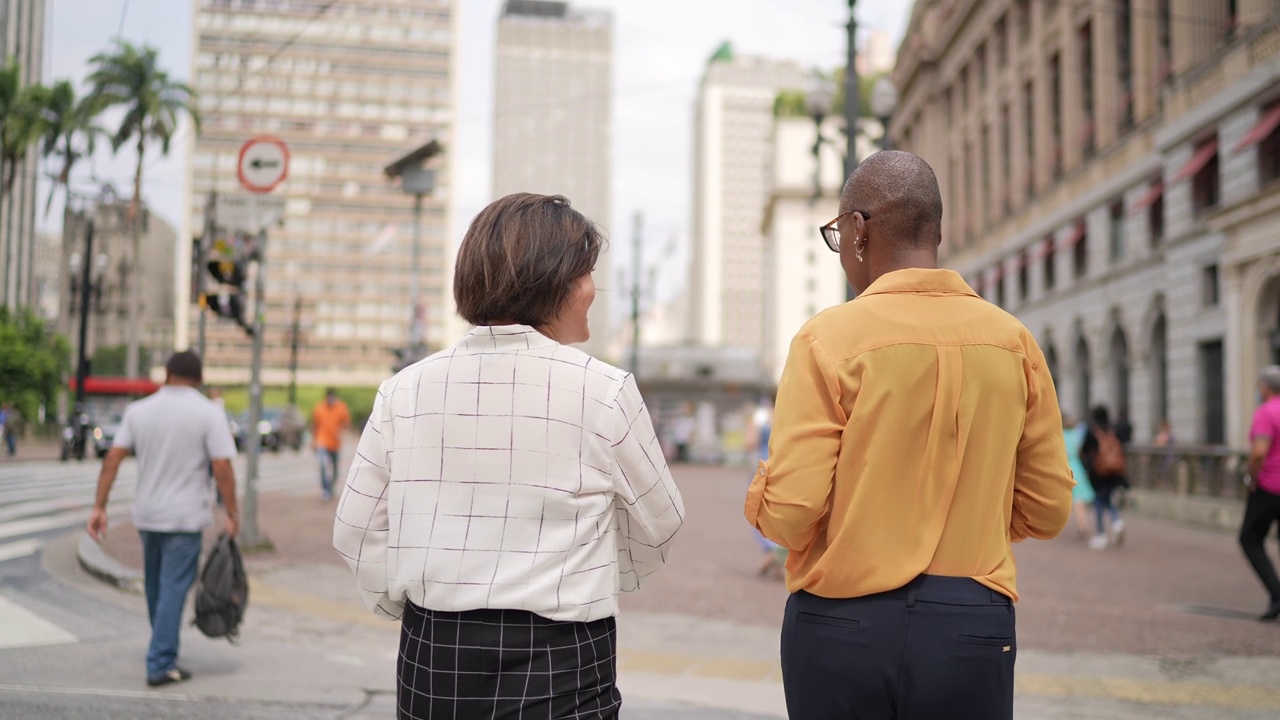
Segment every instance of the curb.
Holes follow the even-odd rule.
[[[143,577],[140,571],[126,566],[111,556],[86,533],[79,535],[76,552],[79,564],[86,572],[103,581],[118,588],[130,592],[141,593],[143,585]]]

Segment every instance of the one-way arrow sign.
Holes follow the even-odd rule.
[[[289,160],[289,152],[284,142],[278,138],[270,136],[261,136],[251,139],[242,146],[238,164],[238,178],[242,186],[253,193],[268,193],[275,189],[287,176]]]

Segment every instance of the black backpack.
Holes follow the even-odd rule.
[[[217,539],[200,574],[196,588],[194,625],[205,635],[212,638],[224,637],[234,642],[247,605],[248,584],[241,554],[234,539],[223,532]]]

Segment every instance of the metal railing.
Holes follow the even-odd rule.
[[[1127,450],[1127,476],[1132,487],[1166,491],[1176,494],[1210,498],[1243,499],[1247,493],[1243,480],[1247,472],[1248,452],[1219,446],[1187,446],[1166,447],[1131,446]]]

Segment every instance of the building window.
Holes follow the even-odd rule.
[[[1024,44],[1030,42],[1032,34],[1031,11],[1031,4],[1030,0],[1017,0],[1016,5],[1017,9],[1016,12],[1018,27],[1018,32]]]
[[[991,160],[990,127],[984,124],[980,132],[980,144],[979,151],[981,155],[981,182],[982,186],[981,213],[982,227],[987,228],[989,223],[992,194]]]
[[[1055,53],[1051,58],[1049,64],[1051,103],[1050,101],[1052,144],[1053,155],[1051,159],[1052,174],[1055,180],[1060,178],[1063,170],[1062,143],[1063,124],[1062,119],[1062,77],[1060,56]]]
[[[1002,214],[1005,218],[1011,213],[1012,203],[1012,175],[1011,158],[1012,154],[1011,143],[1011,112],[1008,104],[1003,104],[1000,110],[1000,156],[1002,184],[1002,201],[1001,206]]]
[[[1092,155],[1095,150],[1095,114],[1093,46],[1092,23],[1087,21],[1079,31],[1079,43],[1083,123],[1081,134],[1081,142],[1083,153],[1087,156]]]
[[[1221,339],[1199,344],[1199,353],[1201,376],[1201,403],[1204,434],[1203,439],[1206,444],[1222,444],[1225,440],[1225,360],[1224,345]]]
[[[1133,127],[1134,123],[1133,103],[1132,46],[1132,0],[1116,0],[1116,47],[1120,102],[1118,122],[1122,132]]]
[[[1080,220],[1073,231],[1073,269],[1075,279],[1079,280],[1085,278],[1088,273],[1088,235],[1085,220]]]
[[[977,89],[979,95],[985,91],[986,85],[986,71],[985,44],[979,44],[975,52],[975,66]]]
[[[1239,5],[1238,0],[1225,0],[1224,4],[1226,13],[1224,32],[1224,38],[1228,40],[1236,36],[1239,24]]]
[[[1219,155],[1216,151],[1217,139],[1215,138],[1210,141],[1199,146],[1196,153],[1208,152],[1208,148],[1211,144],[1216,148],[1192,178],[1193,206],[1196,214],[1200,215],[1218,206],[1220,197]]]
[[[1025,182],[1026,188],[1026,197],[1031,199],[1035,194],[1036,177],[1035,171],[1037,157],[1036,152],[1037,146],[1035,142],[1035,107],[1034,84],[1029,81],[1025,84],[1023,96],[1024,106],[1023,112],[1025,145],[1023,149],[1023,154],[1028,160]]]
[[[1171,6],[1172,0],[1157,0],[1157,32],[1159,51],[1159,80],[1161,84],[1171,81],[1173,76],[1172,28],[1172,15]]]
[[[1280,123],[1277,123],[1267,136],[1259,143],[1258,156],[1260,181],[1265,184],[1280,179]],[[1264,111],[1265,119],[1280,118],[1280,103],[1275,103]]]
[[[1004,272],[1004,267],[997,268],[996,283],[996,304],[1002,308],[1006,307],[1005,283],[1003,278]]]
[[[1051,290],[1055,287],[1056,281],[1056,267],[1055,246],[1053,236],[1051,235],[1044,241],[1044,257],[1043,261],[1044,283],[1046,290]]]
[[[992,38],[992,42],[995,48],[996,61],[998,68],[1002,68],[1006,67],[1008,60],[1008,27],[1006,15],[1001,15],[995,23]]]
[[[1149,238],[1151,247],[1157,247],[1162,244],[1164,237],[1164,207],[1163,192],[1161,192],[1147,208],[1147,218]]]
[[[1111,205],[1109,214],[1110,224],[1110,259],[1114,264],[1124,260],[1126,248],[1125,227],[1125,217],[1123,201],[1117,201]]]
[[[1217,264],[1206,265],[1202,270],[1202,294],[1204,307],[1210,308],[1218,306],[1220,300],[1219,267]]]
[[[1028,251],[1024,250],[1018,257],[1018,300],[1024,302],[1028,299],[1030,286],[1029,277],[1029,270],[1030,260]]]

